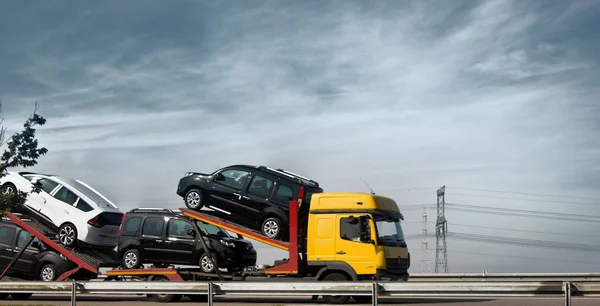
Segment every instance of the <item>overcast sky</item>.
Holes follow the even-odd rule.
[[[125,210],[140,206],[184,207],[175,192],[178,181],[186,171],[210,172],[225,165],[243,163],[285,168],[318,180],[326,191],[367,191],[361,177],[379,194],[392,196],[405,211],[405,235],[421,234],[421,211],[407,206],[436,203],[436,189],[447,184],[446,201],[453,204],[600,216],[600,140],[599,68],[600,40],[598,36],[600,3],[592,1],[387,1],[367,2],[335,1],[54,1],[4,1],[0,6],[0,90],[6,126],[13,131],[21,126],[37,100],[48,123],[39,130],[40,142],[50,150],[33,170],[60,174],[85,181],[100,190]],[[583,251],[556,248],[556,242],[584,244],[580,248],[600,246],[600,222],[582,222],[580,215],[567,220],[543,218],[534,214],[524,217],[495,213],[475,213],[472,206],[455,209],[447,209],[448,230],[459,235],[448,239],[449,272],[600,272],[599,250]],[[550,248],[493,243],[459,239],[464,234],[506,237],[550,241]],[[412,260],[411,273],[420,273],[421,237],[408,240]],[[255,243],[259,249],[259,263],[268,263],[285,254]],[[569,198],[470,190],[479,189],[579,197]],[[435,210],[429,210],[429,234],[434,234]],[[435,238],[429,237],[430,259],[435,259]]]

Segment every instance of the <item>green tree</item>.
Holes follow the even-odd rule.
[[[0,100],[0,147],[6,147],[0,158],[0,177],[4,177],[8,169],[17,167],[26,168],[35,166],[39,157],[47,153],[48,149],[44,147],[39,147],[36,137],[36,126],[41,126],[46,123],[46,119],[37,113],[39,109],[39,105],[36,101],[33,113],[25,122],[23,126],[23,130],[14,134],[8,138],[6,134],[7,128],[3,126],[4,120],[1,116],[2,112],[2,103]],[[3,189],[0,195],[0,215],[3,215],[5,211],[12,211],[18,206],[24,204],[28,196],[28,193],[18,190],[13,193],[5,193]],[[32,192],[40,193],[40,185],[35,185]]]

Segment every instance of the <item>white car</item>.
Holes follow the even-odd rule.
[[[18,190],[29,193],[24,207],[30,213],[36,214],[43,223],[57,230],[58,239],[63,245],[71,247],[78,242],[100,247],[116,247],[118,230],[124,213],[114,204],[104,196],[83,182],[63,177],[29,172],[8,172],[0,179],[1,193],[6,194]],[[38,193],[31,192],[34,184],[40,184],[42,191]]]

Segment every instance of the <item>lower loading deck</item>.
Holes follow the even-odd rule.
[[[36,237],[42,242],[50,248],[61,254],[74,263],[76,267],[60,276],[55,280],[60,281],[70,277],[76,276],[82,279],[92,279],[98,276],[100,267],[118,267],[120,263],[114,249],[95,249],[92,247],[81,246],[73,248],[65,247],[56,240],[56,231],[47,226],[36,218],[21,214],[6,212],[5,214],[11,221],[31,234],[31,238]]]
[[[289,212],[289,234],[290,240],[288,243],[267,237],[261,233],[250,229],[246,227],[235,224],[230,221],[220,218],[208,212],[200,211],[196,211],[184,208],[180,208],[181,212],[188,217],[194,219],[213,225],[238,234],[244,237],[287,251],[289,254],[289,259],[282,263],[265,270],[265,274],[269,275],[284,274],[295,274],[299,273],[299,260],[298,237],[298,203],[295,201],[290,201]]]

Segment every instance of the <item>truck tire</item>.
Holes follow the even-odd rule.
[[[372,297],[370,296],[353,296],[353,298],[357,303],[362,304],[371,304],[372,301]]]
[[[323,298],[330,304],[344,304],[348,302],[350,298],[350,296],[338,296],[324,295]],[[333,272],[326,275],[323,279],[323,281],[328,281],[332,282],[339,281],[348,281],[349,279],[345,274],[337,272]]]
[[[13,293],[11,295],[14,300],[26,300],[30,298],[33,294],[31,293]]]
[[[151,296],[153,297],[155,301],[163,303],[174,302],[175,302],[179,301],[182,297],[182,295],[176,294],[155,294]],[[151,280],[154,281],[169,281],[168,277],[162,276],[156,276]]]

